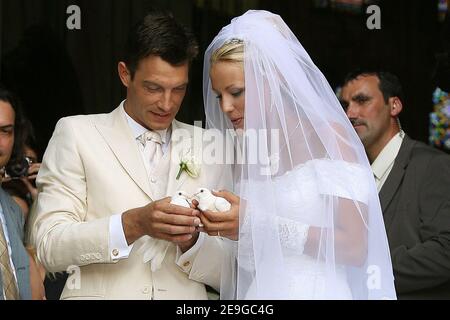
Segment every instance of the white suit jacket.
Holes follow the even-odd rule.
[[[158,181],[166,180],[167,190],[162,194],[171,195],[181,189],[192,195],[198,187],[231,189],[231,169],[224,165],[202,165],[199,177],[194,179],[183,173],[177,181],[180,151],[190,149],[199,160],[201,146],[193,144],[193,135],[204,131],[200,128],[191,126],[174,120],[172,124],[172,138],[170,146],[171,158],[168,176],[155,176],[150,182],[135,140],[127,123],[123,109],[120,107],[108,114],[84,115],[62,118],[57,124],[44,156],[37,179],[38,197],[32,210],[31,239],[37,250],[39,259],[49,272],[65,271],[69,268],[72,273],[60,299],[207,299],[204,283],[218,289],[220,284],[220,268],[223,246],[220,238],[206,236],[200,248],[188,260],[176,265],[177,246],[171,244],[160,269],[151,273],[149,263],[143,264],[142,255],[137,252],[144,237],[136,241],[128,258],[118,261],[112,260],[109,245],[109,216],[134,208],[146,205],[150,202],[158,199],[155,195],[159,194]],[[174,141],[175,132],[180,129],[188,133],[187,137]]]

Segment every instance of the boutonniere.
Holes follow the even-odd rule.
[[[179,170],[176,179],[177,180],[179,179],[183,171],[185,171],[189,176],[193,178],[197,178],[199,176],[200,172],[200,164],[196,161],[195,157],[190,154],[189,150],[186,154],[180,157],[181,159],[179,165]]]

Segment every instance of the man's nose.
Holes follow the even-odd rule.
[[[165,91],[167,92],[164,92],[160,100],[159,108],[164,111],[167,112],[169,112],[172,108],[173,103],[172,102],[172,93],[169,91]]]
[[[349,103],[345,111],[348,118],[350,119],[357,118],[358,114],[357,112],[357,108],[351,103]]]

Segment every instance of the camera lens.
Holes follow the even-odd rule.
[[[6,174],[12,178],[18,178],[23,177],[28,175],[29,163],[27,159],[25,158],[21,158],[16,161],[8,163],[6,167]]]

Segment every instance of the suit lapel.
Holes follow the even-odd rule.
[[[96,123],[95,125],[97,129],[111,149],[117,159],[134,182],[152,199],[154,199],[150,188],[148,176],[136,143],[131,130],[128,124],[123,110],[120,106],[110,113],[110,123]]]
[[[16,239],[21,239],[20,235],[17,232],[17,228],[21,227],[19,221],[15,221],[14,210],[10,205],[6,199],[7,195],[3,189],[0,189],[0,201],[2,208],[7,228],[7,232],[10,240],[11,249],[13,254],[18,251],[14,249],[16,249],[17,243]],[[18,213],[22,214],[21,212]],[[16,261],[13,262],[16,263]]]
[[[186,129],[181,128],[180,124],[176,120],[172,124],[172,129],[170,155],[170,163],[168,180],[167,189],[167,194],[172,195],[177,191],[181,189],[189,176],[185,172],[181,174],[178,180],[176,178],[180,168],[179,164],[181,160],[181,156],[189,152],[193,152],[191,148],[191,144],[192,138],[190,132]]]
[[[390,204],[400,185],[402,181],[407,167],[410,160],[410,156],[414,143],[407,135],[404,138],[398,154],[395,160],[394,165],[386,181],[381,189],[379,194],[381,206],[384,217],[386,228],[390,224],[395,214],[394,210],[388,210]]]

